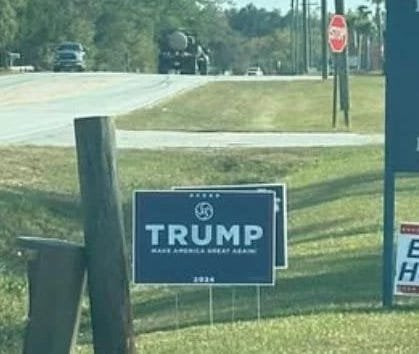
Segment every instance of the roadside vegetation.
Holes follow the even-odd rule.
[[[333,79],[326,82],[316,81],[301,81],[287,82],[269,81],[215,82],[189,92],[184,93],[147,109],[138,110],[118,118],[116,122],[118,128],[129,130],[174,130],[197,131],[260,131],[315,132],[334,131],[332,124],[332,95]],[[350,115],[352,123],[350,131],[362,133],[382,133],[384,125],[384,78],[380,76],[355,76],[350,79],[351,105]],[[337,130],[342,131],[348,130],[344,125],[343,114],[338,111],[337,122]]]
[[[239,9],[226,8],[228,0],[183,0],[171,1],[129,0],[121,2],[93,0],[78,2],[74,4],[72,0],[1,0],[0,25],[0,66],[7,66],[7,52],[17,52],[22,54],[22,59],[15,64],[33,65],[40,70],[51,69],[55,45],[67,40],[80,42],[87,48],[88,68],[94,70],[156,72],[159,43],[163,35],[169,31],[180,28],[196,34],[203,46],[210,49],[212,66],[215,72],[234,71],[243,73],[249,65],[262,65],[266,72],[278,72],[277,60],[281,61],[283,70],[291,71],[289,29],[293,21],[290,14],[283,14],[278,10],[270,11],[250,5]],[[313,27],[318,28],[319,19],[312,17]],[[316,42],[321,37],[315,32]],[[319,50],[315,49],[316,58],[317,62]]]
[[[232,287],[214,288],[214,327],[209,326],[208,301],[208,287],[160,287],[132,286],[132,297],[138,343],[142,353],[345,353],[415,353],[419,344],[418,303],[415,299],[401,299],[393,312],[385,311],[380,308],[381,280],[382,197],[383,158],[381,146],[360,148],[270,149],[119,151],[119,166],[128,244],[131,244],[131,191],[137,188],[169,188],[174,185],[228,184],[259,182],[286,182],[288,187],[289,269],[278,272],[275,287],[261,288],[261,320],[257,322],[256,291],[254,287],[235,288],[235,306],[232,310]],[[75,153],[73,149],[29,148],[1,148],[0,156],[0,354],[21,353],[27,297],[24,257],[17,257],[16,235],[41,235],[83,242]],[[417,178],[402,175],[397,184],[397,221],[417,220]],[[85,298],[77,353],[92,354],[88,302]],[[179,310],[175,310],[175,295],[179,296]]]
[[[267,74],[290,73],[301,73],[321,68],[321,28],[320,11],[312,8],[307,25],[310,33],[309,61],[305,64],[301,54],[304,46],[302,27],[304,16],[296,1],[284,10],[259,8],[250,3],[242,7],[232,7],[232,2],[227,0],[187,0],[165,1],[143,0],[110,1],[92,0],[86,1],[62,0],[0,0],[0,66],[8,66],[8,52],[21,53],[21,59],[15,61],[15,65],[32,65],[38,70],[51,70],[55,47],[62,41],[74,41],[82,43],[87,50],[88,70],[156,72],[159,44],[166,32],[180,27],[196,35],[201,44],[211,52],[211,72],[216,73],[230,72],[242,75],[248,67],[259,65]],[[349,31],[348,53],[352,67],[359,71],[381,70],[381,46],[384,15],[382,0],[365,0],[363,5],[346,12]]]

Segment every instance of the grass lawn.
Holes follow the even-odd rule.
[[[277,82],[273,81],[237,82],[214,82],[190,92],[179,95],[174,98],[147,109],[142,109],[117,118],[117,128],[129,130],[175,130],[198,131],[259,131],[316,132],[332,131],[332,93],[333,79],[326,82],[313,81]],[[379,76],[355,76],[350,78],[351,120],[351,131],[364,133],[383,132],[384,122],[384,78]],[[337,118],[339,131],[347,130],[344,125],[343,114],[339,113]]]
[[[127,235],[130,235],[130,193],[135,188],[168,188],[174,185],[231,184],[258,182],[284,182],[288,184],[289,232],[289,269],[278,273],[276,286],[261,289],[261,322],[256,320],[256,291],[254,287],[235,288],[235,307],[232,311],[232,287],[214,288],[214,327],[208,326],[208,288],[132,286],[132,295],[136,334],[141,353],[396,353],[416,353],[419,346],[419,314],[418,301],[410,298],[399,300],[394,312],[380,309],[381,289],[381,264],[383,164],[382,147],[364,147],[359,148],[296,149],[120,151],[118,163],[123,194]],[[73,149],[29,148],[1,148],[0,157],[0,354],[21,353],[27,297],[24,260],[16,255],[15,235],[46,235],[82,242],[81,210],[79,201],[75,154]],[[397,182],[397,221],[417,220],[417,178],[405,176]],[[85,298],[77,353],[92,353],[88,303]],[[175,311],[175,296],[179,298],[179,309]]]

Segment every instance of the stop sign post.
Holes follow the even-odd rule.
[[[328,41],[331,52],[334,53],[334,74],[333,97],[333,107],[332,124],[335,129],[336,125],[337,98],[338,82],[338,76],[340,81],[340,107],[344,112],[345,124],[348,128],[350,124],[349,119],[349,95],[348,82],[346,58],[345,53],[344,53],[348,43],[348,29],[345,17],[341,14],[334,14],[331,19],[328,28]]]

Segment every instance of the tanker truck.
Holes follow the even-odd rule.
[[[208,53],[197,41],[196,36],[193,35],[185,31],[178,30],[170,32],[162,36],[159,46],[160,46],[158,69],[159,73],[164,74],[170,74],[170,73],[195,75],[196,74],[207,75],[209,68],[209,57]]]

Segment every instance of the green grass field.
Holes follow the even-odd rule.
[[[326,82],[317,81],[293,82],[217,82],[209,84],[191,92],[185,93],[148,109],[140,110],[118,118],[117,125],[120,129],[133,130],[175,130],[198,131],[277,131],[314,132],[333,131],[332,124],[332,87],[333,79]],[[351,122],[351,131],[364,133],[383,132],[384,123],[384,78],[379,76],[355,76],[350,78]],[[343,120],[343,114],[339,112],[337,130],[346,131]]]
[[[124,204],[127,239],[130,244],[131,190],[138,188],[168,188],[175,185],[229,184],[260,182],[286,182],[288,187],[289,229],[289,269],[278,273],[276,287],[261,288],[261,321],[257,322],[256,291],[255,287],[235,288],[234,315],[232,307],[232,288],[214,288],[214,327],[209,326],[208,303],[208,287],[156,287],[132,286],[132,295],[136,334],[141,353],[380,353],[416,353],[419,345],[419,308],[416,298],[399,299],[393,312],[380,309],[383,170],[382,147],[356,148],[295,149],[120,151],[118,160]],[[74,150],[43,148],[1,148],[0,156],[0,354],[13,354],[21,352],[27,296],[24,260],[17,256],[16,234],[52,236],[82,242],[81,215]],[[404,175],[397,183],[397,221],[417,220],[418,197],[415,193],[419,179]],[[85,299],[77,353],[92,353],[88,303]],[[179,297],[179,310],[175,311],[175,295]]]
[[[416,353],[419,345],[419,301],[413,298],[397,299],[394,311],[381,309],[381,263],[383,172],[383,147],[361,147],[356,148],[195,150],[119,151],[119,166],[128,245],[131,243],[131,191],[139,188],[162,189],[177,185],[192,185],[284,182],[288,185],[289,269],[278,272],[276,286],[261,289],[261,321],[257,320],[256,287],[214,287],[214,326],[209,326],[208,287],[170,287],[132,286],[132,298],[138,347],[141,353],[229,353]],[[27,298],[24,258],[17,256],[16,235],[39,235],[56,237],[83,243],[81,213],[74,150],[50,148],[0,148],[0,354],[21,353]],[[316,82],[274,83],[214,83],[146,110],[135,112],[117,120],[118,126],[127,129],[157,129],[259,131],[329,131],[331,119],[331,81],[326,83]],[[352,94],[352,130],[365,133],[383,131],[383,79],[379,77],[356,77],[351,80]],[[419,198],[415,193],[419,179],[405,174],[397,182],[396,222],[417,220],[416,208]],[[77,349],[78,354],[92,354],[88,301],[85,296]],[[344,130],[341,115],[339,130]],[[176,296],[180,304],[176,312]]]

